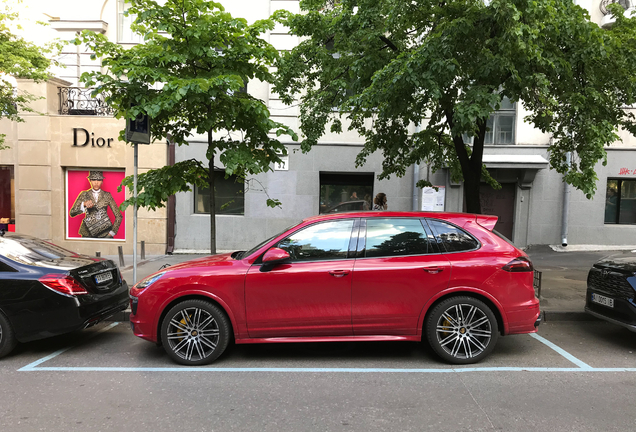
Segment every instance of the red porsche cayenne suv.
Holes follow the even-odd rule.
[[[464,364],[478,362],[492,351],[500,335],[536,332],[540,319],[539,302],[533,290],[533,266],[526,254],[492,230],[498,218],[493,216],[453,213],[396,212],[355,212],[311,217],[246,251],[215,255],[179,264],[149,276],[131,288],[131,324],[135,335],[163,345],[169,356],[178,363],[188,365],[208,364],[222,354],[232,337],[237,344],[330,341],[419,341],[425,338],[441,358],[451,363]]]

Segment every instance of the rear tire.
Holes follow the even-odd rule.
[[[426,323],[426,332],[428,340],[433,350],[444,360],[453,364],[469,364],[478,362],[487,357],[494,348],[499,334],[497,319],[491,309],[483,302],[475,298],[464,296],[458,296],[446,299],[437,305],[430,314]]]
[[[12,351],[15,346],[17,342],[12,328],[7,318],[0,311],[0,358],[4,357]]]
[[[224,311],[212,303],[202,300],[186,300],[176,305],[169,310],[162,323],[161,330],[162,344],[167,354],[177,363],[192,366],[209,364],[218,358],[225,350],[229,342],[231,324]]]

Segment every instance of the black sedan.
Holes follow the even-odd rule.
[[[594,264],[588,275],[587,284],[586,304],[585,311],[599,318],[627,328],[632,331],[636,332],[636,252],[613,255],[603,259]]]
[[[45,241],[26,235],[0,232],[0,358],[8,354],[18,342],[26,342],[62,334],[89,327],[127,307],[128,301],[128,287],[115,264],[110,260],[77,254]]]

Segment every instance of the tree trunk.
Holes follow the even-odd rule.
[[[483,156],[484,142],[486,130],[487,118],[477,120],[478,131],[478,135],[474,137],[472,152],[469,157],[467,148],[461,135],[452,135],[452,139],[461,168],[464,181],[464,196],[466,204],[466,211],[469,213],[481,214],[481,208],[479,194]],[[452,98],[454,94],[450,94],[442,103],[449,130],[453,131],[454,121],[454,114]]]
[[[470,213],[481,214],[480,194],[480,175],[472,178],[467,178],[469,177],[464,173],[464,195],[466,203],[466,212]]]
[[[209,179],[209,198],[210,220],[210,246],[211,254],[216,254],[216,231],[215,208],[215,192],[214,169],[214,154],[215,156],[214,148],[212,144],[212,131],[208,130],[208,155],[210,155],[208,171]]]
[[[472,153],[468,162],[467,167],[462,166],[464,181],[464,195],[466,202],[466,211],[469,213],[481,214],[480,191],[482,164],[483,166],[483,156],[485,135],[487,127],[487,118],[477,119],[478,133],[473,142]]]

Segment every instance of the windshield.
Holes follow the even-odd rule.
[[[254,247],[247,251],[241,254],[242,255],[238,258],[240,259],[244,257],[248,257],[266,244],[287,231],[293,227],[297,225],[297,223],[286,228],[280,232],[263,241]]]

